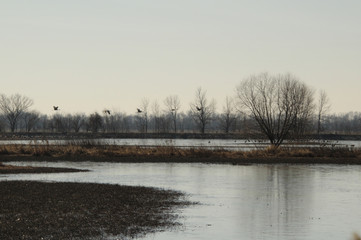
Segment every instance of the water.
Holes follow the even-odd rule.
[[[243,139],[184,139],[145,139],[137,138],[133,139],[123,138],[104,138],[102,139],[93,139],[89,140],[91,142],[103,144],[119,145],[126,146],[164,146],[187,147],[247,147],[253,147],[261,142],[257,141],[251,141]],[[73,140],[0,140],[0,145],[13,144],[37,144],[41,145],[46,144],[66,144],[70,142],[77,142],[81,143],[88,140],[80,140],[75,139]]]
[[[92,141],[96,144],[106,144],[124,146],[140,146],[144,147],[165,146],[170,146],[184,148],[198,148],[215,149],[220,148],[228,150],[241,150],[246,151],[254,149],[263,148],[269,146],[269,141],[265,140],[232,139],[126,139],[114,138],[108,139],[103,139],[88,140]],[[352,147],[361,148],[361,141],[356,141],[345,140],[341,141],[330,141],[310,142],[314,144],[294,145],[301,147],[323,146],[344,147]],[[13,144],[36,144],[40,145],[45,144],[56,144],[60,145],[69,143],[69,140],[0,140],[0,145]],[[78,140],[70,140],[70,142],[75,142],[79,141],[80,143],[84,140]]]
[[[92,172],[45,174],[0,175],[0,180],[13,180],[18,179],[50,181],[64,181],[110,183],[114,184],[152,186],[183,191],[189,195],[189,200],[202,203],[180,210],[180,221],[184,225],[178,229],[147,235],[144,239],[170,240],[189,239],[225,239],[229,240],[248,239],[301,239],[350,239],[353,232],[361,232],[361,166],[305,165],[260,165],[242,166],[224,165],[157,163],[96,163],[92,162],[72,163],[63,162],[49,163],[38,163],[10,163],[12,164],[59,167],[72,167],[92,170]]]

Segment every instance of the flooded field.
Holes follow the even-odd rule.
[[[13,144],[27,144],[46,145],[48,144],[53,145],[76,144],[82,144],[86,143],[97,144],[125,146],[133,146],[148,147],[167,146],[181,148],[199,148],[212,149],[241,150],[246,151],[256,149],[261,149],[269,146],[269,141],[265,140],[234,139],[142,139],[138,138],[134,139],[122,138],[108,139],[104,139],[76,140],[78,139],[70,140],[0,140],[0,145]],[[298,147],[317,147],[321,146],[334,147],[350,147],[361,148],[361,141],[341,140],[343,141],[312,141],[305,143],[285,142],[283,146]]]
[[[353,232],[361,232],[361,203],[361,166],[307,165],[256,165],[246,166],[195,164],[149,163],[96,163],[92,162],[72,163],[67,162],[45,163],[14,163],[9,164],[57,167],[69,167],[93,170],[89,172],[58,174],[36,174],[0,175],[0,180],[28,180],[107,183],[138,186],[150,186],[183,191],[189,195],[189,200],[200,202],[201,205],[191,206],[180,211],[182,227],[165,232],[147,235],[144,239],[237,239],[310,239],[350,239]]]

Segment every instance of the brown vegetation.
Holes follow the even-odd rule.
[[[105,239],[110,236],[122,235],[132,237],[137,235],[160,230],[177,225],[175,221],[177,217],[174,209],[191,204],[183,199],[183,193],[152,188],[101,184],[79,183],[50,183],[15,181],[0,181],[1,192],[0,197],[0,239],[88,239],[92,237],[99,239]]]
[[[41,167],[21,166],[16,166],[4,164],[0,163],[0,174],[10,174],[29,173],[55,173],[76,172],[80,172],[89,171],[87,170],[69,168],[59,168],[45,167]]]
[[[0,145],[0,161],[32,160],[41,161],[57,160],[66,161],[99,161],[122,162],[197,162],[220,163],[246,164],[255,163],[316,163],[361,164],[361,150],[352,148],[340,147],[324,147],[290,148],[284,147],[278,148],[272,147],[249,151],[232,151],[223,149],[185,148],[179,148],[171,146],[146,147],[132,146],[102,145],[87,141],[80,143],[70,143],[66,145]]]

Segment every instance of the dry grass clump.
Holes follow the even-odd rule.
[[[111,157],[115,156],[132,157],[150,156],[179,157],[186,157],[190,156],[197,157],[208,157],[218,155],[225,155],[229,152],[222,150],[217,151],[199,148],[183,149],[170,146],[147,147],[133,146],[100,145],[79,145],[69,144],[67,145],[4,145],[0,146],[0,155],[19,155],[42,156],[69,156],[73,155],[96,156],[104,156]]]
[[[278,158],[320,158],[324,157],[333,158],[361,158],[361,149],[352,149],[344,147],[335,148],[323,147],[307,147],[303,148],[285,147],[279,147],[277,148],[272,146],[262,150],[254,150],[247,152],[243,154],[245,158],[265,158],[269,157]]]
[[[288,150],[289,151],[291,156],[294,157],[316,157],[320,158],[324,157],[335,158],[359,158],[361,157],[361,153],[360,149],[352,149],[345,147],[329,148],[331,147],[316,147],[312,148],[299,148]]]
[[[340,147],[310,147],[306,148],[286,147],[270,147],[263,149],[259,149],[248,151],[244,151],[240,150],[236,151],[227,150],[220,148],[216,149],[196,148],[179,148],[172,146],[160,146],[154,147],[134,146],[103,145],[87,141],[85,142],[73,142],[63,145],[35,144],[23,145],[0,145],[0,155],[30,156],[39,157],[43,156],[48,157],[72,157],[76,158],[80,157],[105,158],[159,158],[172,160],[177,158],[202,159],[233,159],[280,158],[355,158],[361,158],[361,150],[352,148]]]
[[[87,153],[86,148],[85,148],[81,146],[69,145],[26,145],[16,144],[13,144],[9,145],[1,145],[0,148],[0,155],[19,155],[42,156],[52,156],[73,155],[79,155]]]

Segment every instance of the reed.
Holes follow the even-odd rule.
[[[261,158],[349,158],[356,158],[361,159],[361,150],[352,148],[340,147],[336,148],[326,147],[314,147],[302,148],[280,147],[277,148],[271,147],[264,149],[259,149],[248,151],[239,150],[235,151],[226,150],[221,148],[216,149],[194,148],[179,148],[172,146],[161,146],[153,147],[105,145],[98,142],[85,140],[86,141],[74,141],[61,145],[39,144],[34,144],[22,145],[18,144],[4,145],[0,145],[0,155],[21,156],[32,156],[39,157],[43,156],[52,157],[75,157],[79,156],[100,157],[154,157],[175,158],[179,157],[200,158],[244,159]]]

